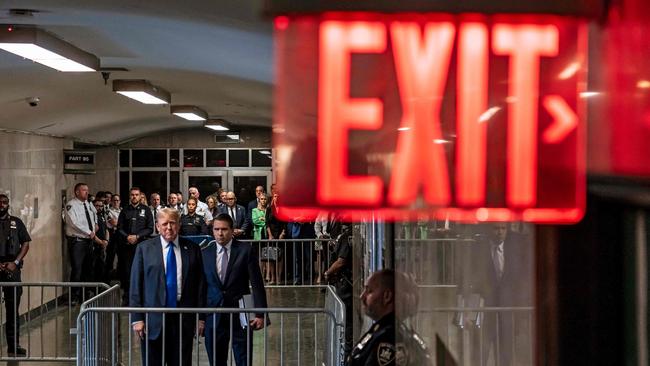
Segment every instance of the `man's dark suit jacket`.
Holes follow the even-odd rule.
[[[247,232],[249,223],[247,215],[246,210],[243,206],[236,204],[236,219],[234,223],[234,228],[244,230],[242,231]],[[219,213],[222,213],[230,215],[230,209],[227,205],[219,208]]]
[[[138,244],[131,272],[130,307],[166,307],[166,288],[164,260],[162,253],[161,238],[157,236]],[[200,247],[196,244],[183,238],[179,238],[179,246],[181,251],[182,267],[182,292],[180,300],[177,304],[178,307],[203,307],[205,302],[205,278],[203,272],[203,262]],[[161,333],[162,321],[162,314],[149,314],[148,339],[157,339]],[[183,330],[187,332],[193,332],[195,321],[195,316],[184,316]],[[142,313],[134,313],[131,321],[144,321],[146,316]]]
[[[216,243],[203,250],[203,266],[207,287],[206,307],[238,308],[240,299],[244,296],[251,293],[250,288],[252,286],[254,303],[255,308],[267,308],[267,298],[256,252],[249,243],[242,243],[233,238],[229,258],[228,266],[224,284],[222,284],[218,276],[216,264],[218,250],[221,246]],[[206,320],[206,328],[212,327],[213,323],[219,325],[220,314],[215,314],[215,320],[210,314]]]
[[[533,270],[534,266],[532,253],[534,249],[533,241],[528,237],[515,232],[508,231],[504,244],[504,269],[502,277],[498,279],[492,255],[492,243],[487,241],[479,244],[473,260],[472,268],[475,268],[475,278],[474,283],[485,300],[485,306],[532,306],[532,289],[534,285]]]

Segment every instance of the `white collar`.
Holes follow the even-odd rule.
[[[160,241],[163,248],[164,249],[168,248],[167,247],[168,242],[164,239],[162,235],[160,235]],[[173,241],[176,247],[180,248],[178,241],[179,241],[178,236],[173,240]]]
[[[218,248],[217,252],[219,252],[223,246],[224,247],[225,247],[228,252],[232,251],[231,250],[232,242],[232,238],[226,245],[222,245],[218,243],[217,244]]]

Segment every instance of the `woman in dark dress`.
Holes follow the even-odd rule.
[[[268,261],[266,277],[267,282],[270,284],[280,283],[279,280],[281,278],[283,266],[282,255],[282,250],[283,248],[278,241],[270,242],[266,249],[267,253],[266,261]],[[278,209],[278,194],[274,192],[270,204],[266,210],[266,227],[268,238],[278,240],[285,239],[287,223],[282,221],[277,217]],[[271,259],[275,257],[274,261]],[[275,255],[272,254],[274,251]]]

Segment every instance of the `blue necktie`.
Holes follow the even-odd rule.
[[[166,261],[167,265],[166,278],[166,307],[173,308],[177,306],[177,266],[176,259],[174,251],[175,244],[172,242],[168,242],[168,251]]]

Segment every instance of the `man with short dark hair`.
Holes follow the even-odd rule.
[[[178,202],[178,197],[176,193],[174,192],[173,192],[169,194],[167,199],[167,203],[166,207],[175,209],[179,211],[183,210],[181,208],[181,207]]]
[[[347,363],[348,366],[369,365],[395,365],[396,348],[395,343],[395,274],[393,270],[385,269],[371,275],[366,284],[360,297],[365,314],[374,321],[369,330],[360,338],[360,342],[354,347]]]
[[[67,202],[65,216],[65,228],[68,246],[71,270],[70,277],[70,282],[80,282],[91,281],[92,273],[92,262],[93,244],[97,227],[97,216],[94,206],[88,202],[88,197],[89,189],[87,184],[83,183],[77,183],[74,188],[74,198]],[[79,288],[74,288],[72,292],[72,302],[78,302],[84,299]]]
[[[133,186],[130,190],[130,204],[123,208],[118,219],[118,234],[120,238],[118,250],[118,268],[121,286],[124,291],[122,304],[128,304],[131,267],[138,243],[148,239],[153,231],[154,220],[149,207],[140,203],[140,189]]]
[[[257,255],[250,243],[243,243],[234,238],[233,219],[227,213],[220,213],[212,222],[212,234],[215,239],[216,243],[203,250],[203,264],[207,287],[207,294],[206,307],[239,308],[244,295],[250,294],[252,287],[254,308],[267,308],[267,300]],[[257,314],[244,328],[239,314],[235,314],[231,317],[227,314],[211,314],[205,317],[205,344],[211,366],[225,366],[228,358],[228,348],[231,334],[233,354],[237,366],[252,365],[253,345],[253,331],[261,329],[265,326],[263,314]]]
[[[17,217],[9,215],[9,200],[8,196],[4,194],[0,194],[0,282],[21,282],[21,270],[24,258],[28,252],[31,239],[23,222]],[[26,351],[19,343],[20,334],[19,311],[22,292],[22,287],[12,287],[6,286],[2,289],[4,298],[6,314],[5,323],[5,328],[6,340],[8,347],[7,352],[10,357],[25,357]]]

